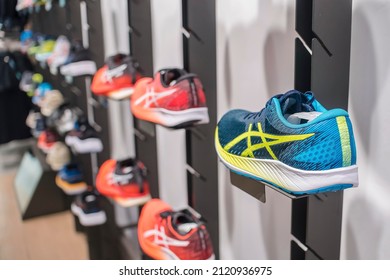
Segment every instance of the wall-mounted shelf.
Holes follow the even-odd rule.
[[[256,199],[264,203],[266,202],[266,191],[268,190],[275,191],[291,199],[298,199],[309,196],[307,195],[295,195],[291,194],[271,185],[265,184],[261,182],[238,174],[230,171],[230,178],[231,184],[243,191],[247,193]]]

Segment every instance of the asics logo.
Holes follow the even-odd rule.
[[[265,148],[271,157],[275,160],[277,160],[277,158],[271,147],[277,145],[290,142],[300,141],[312,137],[315,133],[296,135],[274,135],[262,132],[261,122],[257,124],[258,131],[252,129],[254,124],[249,124],[248,131],[235,138],[224,147],[224,150],[228,152],[232,148],[240,142],[245,139],[247,140],[247,147],[241,154],[241,156],[254,158],[254,152],[261,149]],[[252,144],[252,137],[261,138],[261,143],[256,144]]]
[[[160,99],[164,98],[176,92],[176,89],[170,89],[160,92],[158,92],[156,93],[153,88],[149,88],[146,93],[139,98],[135,101],[135,105],[139,105],[143,102],[145,102],[145,104],[143,106],[144,108],[149,107],[152,103],[156,104],[156,101]]]
[[[179,240],[169,237],[165,234],[165,228],[161,225],[159,229],[157,224],[153,230],[149,230],[144,233],[144,237],[146,238],[150,237],[154,237],[154,241],[153,241],[155,244],[163,246],[167,248],[170,246],[182,247],[186,247],[189,245],[189,241],[185,241]]]
[[[124,175],[117,175],[112,173],[108,173],[110,174],[107,174],[106,179],[107,183],[111,185],[126,185],[130,183],[134,176],[133,173],[131,173]]]
[[[113,69],[107,70],[105,74],[105,78],[108,80],[111,80],[112,78],[121,76],[126,69],[127,67],[126,63],[121,65]]]

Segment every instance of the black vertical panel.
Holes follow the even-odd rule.
[[[152,77],[154,73],[153,68],[153,59],[152,36],[151,8],[150,0],[129,0],[130,20],[130,26],[132,30],[131,35],[130,43],[131,51],[132,55],[136,58],[139,63],[142,70],[143,75],[147,76]]]
[[[305,42],[307,45],[311,47],[311,41],[313,37],[312,24],[312,18],[313,0],[296,0],[296,30],[297,32]]]
[[[152,37],[151,7],[150,0],[129,0],[129,24],[131,28],[130,44],[132,56],[138,61],[143,75],[151,77],[153,76],[153,60]],[[150,185],[150,189],[152,197],[159,198],[158,179],[157,150],[155,129],[154,125],[135,119],[134,125],[136,129],[140,130],[146,138],[142,139],[136,138],[136,152],[137,156],[145,165],[147,167],[148,173],[147,177]]]
[[[81,109],[81,110],[87,118],[87,105],[88,107],[85,89],[85,77],[73,77],[73,83],[69,87],[69,94],[75,96],[76,102],[74,105]],[[78,162],[80,162],[80,167],[81,167],[87,184],[91,186],[93,185],[94,177],[92,170],[92,165],[91,158],[90,154],[76,154],[75,156]]]
[[[305,259],[308,260],[322,260],[322,258],[321,258],[313,252],[309,250],[308,250],[305,255]]]
[[[341,233],[342,223],[343,195],[343,191],[333,193],[327,193],[317,196],[313,196],[308,199],[307,232],[307,246],[311,248],[315,253],[323,259],[332,260],[340,258]]]
[[[352,11],[352,0],[313,0],[313,31],[316,37],[313,42],[312,81],[312,88],[321,99],[325,106],[334,107],[339,107],[347,109],[348,102],[349,80],[350,54],[351,31]]]
[[[305,243],[306,243],[306,236],[307,214],[307,198],[305,197],[303,198],[297,199],[292,201],[292,212],[291,231],[292,235],[297,238],[300,242]]]
[[[89,32],[89,47],[92,58],[96,63],[97,67],[101,67],[104,63],[105,57],[103,30],[102,17],[101,10],[100,1],[89,0],[86,1],[87,5],[87,14],[88,22],[90,27]],[[110,144],[108,114],[108,108],[103,104],[94,107],[94,112],[95,122],[101,127],[101,131],[99,132],[99,136],[104,144],[104,148],[102,152],[98,153],[98,162],[99,166],[105,161],[110,158]],[[98,102],[94,103],[98,105]],[[84,83],[84,88],[86,86]]]
[[[68,34],[70,34],[70,39],[77,40],[82,40],[81,20],[80,7],[80,1],[67,1],[66,4],[66,8],[68,19],[69,21],[67,26]]]
[[[187,156],[188,164],[201,174],[203,178],[192,177],[192,182],[190,182],[190,205],[205,217],[208,222],[207,226],[212,239],[216,257],[219,258],[219,222],[218,199],[218,173],[217,156],[214,150],[214,134],[217,121],[217,96],[216,57],[216,6],[214,0],[188,0],[183,2],[183,6],[184,10],[183,15],[187,18],[183,20],[184,26],[192,34],[185,45],[185,63],[188,71],[194,73],[198,74],[203,84],[209,110],[210,123],[195,128],[197,132],[191,132],[187,137],[187,149],[191,149]]]
[[[347,109],[348,105],[351,24],[352,0],[297,0],[297,30],[307,43],[309,34],[308,25],[312,31],[311,49],[312,53],[311,60],[311,68],[307,66],[308,55],[304,55],[303,44],[296,43],[296,62],[295,85],[302,89],[307,85],[307,72],[310,68],[311,81],[310,87],[320,101],[327,107],[332,108],[337,107]],[[293,202],[292,221],[292,233],[310,248],[310,252],[306,253],[305,259],[339,259],[340,251],[342,220],[343,191],[328,193],[308,197],[305,203],[297,201]],[[305,226],[305,235],[298,227]],[[306,208],[306,215],[303,214]]]
[[[291,243],[291,249],[290,253],[291,257],[291,260],[304,260],[305,258],[305,252],[296,242],[292,240]]]
[[[296,38],[295,41],[295,79],[294,88],[303,92],[305,92],[311,89],[311,56],[300,39]],[[308,199],[306,197],[298,199],[292,201],[292,205],[291,234],[295,237],[302,243],[306,243],[307,208],[307,203]],[[311,41],[312,36],[311,27],[311,9],[312,7],[311,0],[296,0],[296,30],[301,36],[301,38],[306,38],[306,43]],[[294,242],[291,243],[291,259],[304,259],[305,254],[299,246]]]
[[[304,92],[311,90],[311,56],[300,39],[296,38],[295,43],[295,89]]]
[[[103,29],[102,16],[100,1],[91,0],[87,0],[87,15],[89,26],[90,26],[89,31],[89,40],[90,50],[93,60],[97,63],[97,67],[101,67],[104,63],[105,58],[104,55],[105,54],[104,45]]]

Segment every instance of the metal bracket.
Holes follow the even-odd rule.
[[[134,128],[134,133],[137,138],[141,141],[145,141],[146,140],[146,136],[139,130],[136,128]]]
[[[239,175],[235,173],[230,171],[230,176],[231,184],[235,186],[260,201],[264,203],[266,202],[266,188],[271,189],[291,199],[297,199],[309,196],[307,195],[299,195],[299,196],[288,193],[278,188],[268,184],[263,183],[247,177]]]
[[[188,39],[190,39],[191,35],[190,31],[189,31],[184,27],[182,27],[181,31],[184,36]]]
[[[82,29],[82,37],[83,47],[86,49],[90,48],[89,47],[89,36],[88,32],[90,28],[90,25],[88,24],[87,9],[87,5],[85,1],[81,1],[80,4],[81,21]]]
[[[204,181],[207,179],[203,176],[191,166],[188,164],[186,164],[185,167],[186,170],[191,174],[197,178]]]

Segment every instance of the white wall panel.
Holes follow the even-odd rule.
[[[276,94],[285,92],[293,87],[294,69],[295,1],[266,1],[248,0],[244,2],[239,0],[217,0],[217,59],[218,81],[218,114],[219,118],[229,109],[238,108],[259,111],[270,97]],[[220,237],[221,259],[289,259],[290,246],[291,204],[290,200],[273,191],[267,191],[267,203],[263,204],[234,187],[230,185],[229,175],[226,168],[220,163],[219,170],[220,208]]]
[[[185,167],[186,161],[186,153],[185,130],[171,130],[157,125],[156,129],[158,160],[159,183],[160,197],[174,208],[183,208],[188,204],[187,197],[187,180]],[[181,31],[182,23],[181,0],[151,0],[152,12],[153,57],[154,63],[154,71],[156,72],[163,68],[174,67],[183,68],[183,58],[182,35]]]

